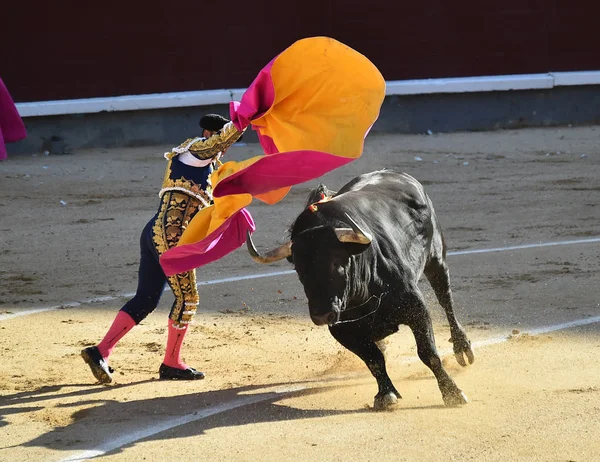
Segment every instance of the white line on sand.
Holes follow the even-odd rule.
[[[483,249],[477,249],[448,252],[447,256],[456,256],[474,254],[500,252],[545,247],[581,244],[596,243],[600,242],[600,237],[563,241],[547,242]],[[82,306],[81,305],[132,297],[135,293],[128,293],[112,296],[97,297],[77,302],[73,302],[47,307],[34,308],[13,313],[0,314],[0,321],[10,319],[15,317],[33,314],[60,309]],[[295,273],[295,270],[285,270],[283,271],[236,276],[225,278],[199,282],[197,286],[206,285],[214,285],[224,283],[287,275]]]
[[[59,462],[73,462],[84,461],[101,456],[122,447],[171,429],[181,425],[204,419],[211,416],[245,406],[285,396],[299,390],[308,389],[318,386],[314,383],[308,382],[302,384],[296,384],[286,387],[281,387],[253,395],[241,396],[233,400],[179,417],[166,420],[137,431],[124,435],[101,444],[93,449],[81,452],[63,459]],[[600,322],[600,316],[596,316],[555,325],[536,328],[523,332],[518,335],[536,335]],[[513,337],[513,335],[505,335],[472,343],[475,348],[502,343]],[[412,357],[403,362],[412,362],[417,361],[417,357]],[[452,354],[452,350],[439,352],[443,355]],[[335,376],[334,379],[344,379],[344,376]],[[319,382],[325,382],[328,378],[324,378]]]

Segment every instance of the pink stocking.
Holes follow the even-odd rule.
[[[135,321],[130,316],[130,315],[123,311],[119,311],[103,340],[96,346],[104,359],[107,359],[110,355],[114,347],[120,340],[126,334],[136,325]]]
[[[181,369],[186,369],[189,367],[180,359],[180,352],[183,341],[188,328],[187,324],[182,328],[175,327],[173,322],[170,318],[168,321],[168,336],[165,357],[163,363],[170,367]]]

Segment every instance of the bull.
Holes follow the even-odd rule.
[[[287,258],[293,265],[306,294],[311,319],[317,325],[328,325],[330,333],[341,345],[355,354],[365,363],[377,382],[378,392],[374,399],[374,410],[382,410],[394,405],[401,396],[392,382],[386,370],[384,339],[399,330],[399,325],[407,325],[414,335],[419,359],[433,372],[446,407],[467,404],[467,398],[446,371],[436,348],[432,321],[418,284],[421,276],[425,275],[446,315],[450,328],[455,359],[462,366],[473,363],[474,356],[467,334],[455,316],[443,233],[431,201],[421,184],[409,174],[380,170],[358,176],[336,192],[321,184],[310,193],[305,208],[290,226],[290,239],[281,246],[261,254],[257,250],[249,233],[246,241],[248,250],[253,259],[261,263],[270,263]]]

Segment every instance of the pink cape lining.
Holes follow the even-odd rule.
[[[252,120],[262,117],[272,106],[275,100],[275,89],[271,74],[271,70],[277,57],[276,57],[264,67],[242,97],[240,102],[234,101],[230,102],[230,117],[233,123],[240,132],[249,125]],[[260,127],[252,125],[252,129],[256,131],[262,148],[265,155],[271,155],[279,152],[272,138],[260,133]]]
[[[5,143],[18,141],[26,137],[26,129],[13,101],[2,79],[0,77],[0,160],[3,160],[7,158],[7,153]]]
[[[249,125],[252,120],[260,117],[271,108],[275,100],[275,90],[271,74],[271,70],[277,57],[276,57],[265,66],[245,92],[239,102],[233,100],[230,104],[230,116],[231,120],[238,130],[241,131]]]
[[[250,213],[243,207],[239,212],[235,213],[202,240],[196,243],[171,248],[160,257],[160,263],[166,275],[170,276],[190,270],[207,264],[216,261],[244,244],[247,232],[254,232],[256,228]]]
[[[215,197],[222,197],[228,195],[248,193],[254,196],[282,188],[299,184],[319,177],[356,159],[348,158],[317,151],[290,151],[265,156],[248,167],[225,178],[216,185],[213,193]]]

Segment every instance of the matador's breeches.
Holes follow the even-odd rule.
[[[153,241],[159,256],[169,249],[175,246],[194,215],[203,207],[198,199],[177,191],[166,191],[161,198],[161,205],[152,230]],[[175,327],[184,328],[191,322],[199,303],[199,296],[196,284],[196,277],[195,270],[174,275],[167,278],[169,284],[175,297],[169,316]]]

